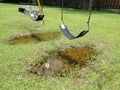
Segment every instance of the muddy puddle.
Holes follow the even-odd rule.
[[[79,46],[67,48],[63,50],[61,50],[54,55],[50,55],[46,57],[45,58],[42,62],[37,63],[31,66],[31,70],[30,68],[29,73],[35,74],[46,77],[61,76],[63,76],[61,75],[65,72],[68,72],[74,70],[74,69],[76,66],[77,65],[78,67],[82,67],[86,65],[88,61],[92,60],[92,58],[95,54],[95,50],[92,48],[88,46],[84,45],[81,45]]]
[[[12,45],[18,44],[23,43],[21,44],[32,43],[30,42],[34,43],[37,43],[42,41],[46,41],[50,40],[55,39],[60,36],[60,33],[58,32],[47,32],[45,33],[22,33],[18,36],[16,36],[9,40],[9,44]]]

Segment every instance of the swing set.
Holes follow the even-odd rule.
[[[70,31],[67,26],[64,22],[64,12],[63,14],[64,10],[64,0],[61,0],[62,4],[61,2],[61,21],[60,28],[63,34],[69,39],[75,39],[83,36],[89,32],[89,26],[92,12],[93,4],[93,0],[90,0],[89,7],[89,12],[90,10],[89,14],[86,24],[82,31],[83,32],[81,32],[76,36],[73,35]],[[35,6],[29,5],[21,5],[18,10],[20,12],[24,13],[29,16],[30,16],[30,18],[34,21],[43,21],[43,25],[44,23],[44,15],[43,8],[42,8],[40,0],[37,0],[37,2],[39,10],[37,10]]]

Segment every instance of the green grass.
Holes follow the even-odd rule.
[[[120,90],[120,56],[119,58],[120,52],[120,37],[119,39],[120,31],[120,15],[118,14],[109,13],[105,12],[93,11],[93,13],[91,19],[90,28],[90,32],[86,35],[84,37],[73,40],[69,40],[62,35],[59,39],[55,40],[46,41],[35,44],[32,43],[26,44],[9,45],[7,41],[8,40],[12,37],[19,34],[24,32],[28,32],[31,30],[38,30],[42,32],[55,31],[59,31],[60,33],[59,25],[61,21],[60,20],[60,9],[61,8],[44,6],[45,20],[45,25],[42,25],[42,23],[36,22],[34,22],[27,16],[18,12],[17,9],[18,9],[18,5],[10,4],[6,4],[0,3],[0,89],[3,90],[101,90]],[[37,56],[38,53],[42,53],[46,51],[49,52],[54,52],[59,48],[63,48],[69,46],[74,46],[80,44],[78,43],[82,43],[87,45],[91,45],[97,50],[98,54],[96,57],[96,61],[92,62],[87,66],[83,68],[80,70],[78,70],[76,74],[72,73],[71,73],[65,76],[67,77],[60,78],[56,77],[48,79],[44,79],[38,76],[34,75],[30,76],[26,73],[27,67],[27,63],[29,62],[33,62],[40,56]],[[68,9],[66,8],[64,12],[65,14],[64,16],[65,22],[73,33],[76,34],[83,28],[86,22],[88,15],[88,11],[72,9]]]

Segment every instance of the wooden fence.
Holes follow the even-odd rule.
[[[120,0],[95,0],[95,4],[94,8],[101,9],[120,9]]]
[[[94,9],[120,9],[120,0],[94,0],[94,5],[93,3]],[[89,7],[89,1],[91,0],[64,0],[64,7],[76,8],[81,9],[88,9]],[[44,5],[59,6],[61,6],[61,0],[40,0],[42,1]],[[30,3],[32,1],[38,1],[36,0],[0,0],[0,1],[14,3],[22,3],[20,2],[28,3],[26,2]]]

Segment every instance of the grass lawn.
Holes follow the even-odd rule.
[[[61,9],[57,7],[52,7],[44,6],[45,19],[45,25],[41,25],[43,24],[39,22],[34,22],[27,16],[18,12],[17,9],[18,9],[18,5],[0,3],[0,90],[120,90],[120,36],[120,15],[111,13],[97,11],[93,11],[91,19],[90,28],[90,32],[83,37],[73,40],[69,40],[61,33],[60,37],[56,39],[41,42],[34,44],[35,43],[22,44],[10,45],[8,42],[9,39],[15,36],[20,35],[20,33],[28,33],[31,31],[37,31],[42,32],[55,31],[60,32],[59,25],[61,23],[60,19],[60,15]],[[37,75],[28,75],[26,70],[27,70],[28,63],[35,62],[38,60],[42,60],[42,59],[38,54],[46,52],[55,52],[59,49],[65,48],[66,47],[79,45],[80,43],[84,44],[89,45],[95,48],[97,53],[96,60],[93,62],[89,62],[89,64],[85,67],[79,70],[78,69],[76,74],[72,73],[67,74],[65,77],[56,77],[45,79]],[[65,22],[68,26],[73,34],[77,34],[84,26],[87,20],[88,15],[89,13],[88,11],[72,9],[66,8],[64,11],[65,15],[64,16]]]

